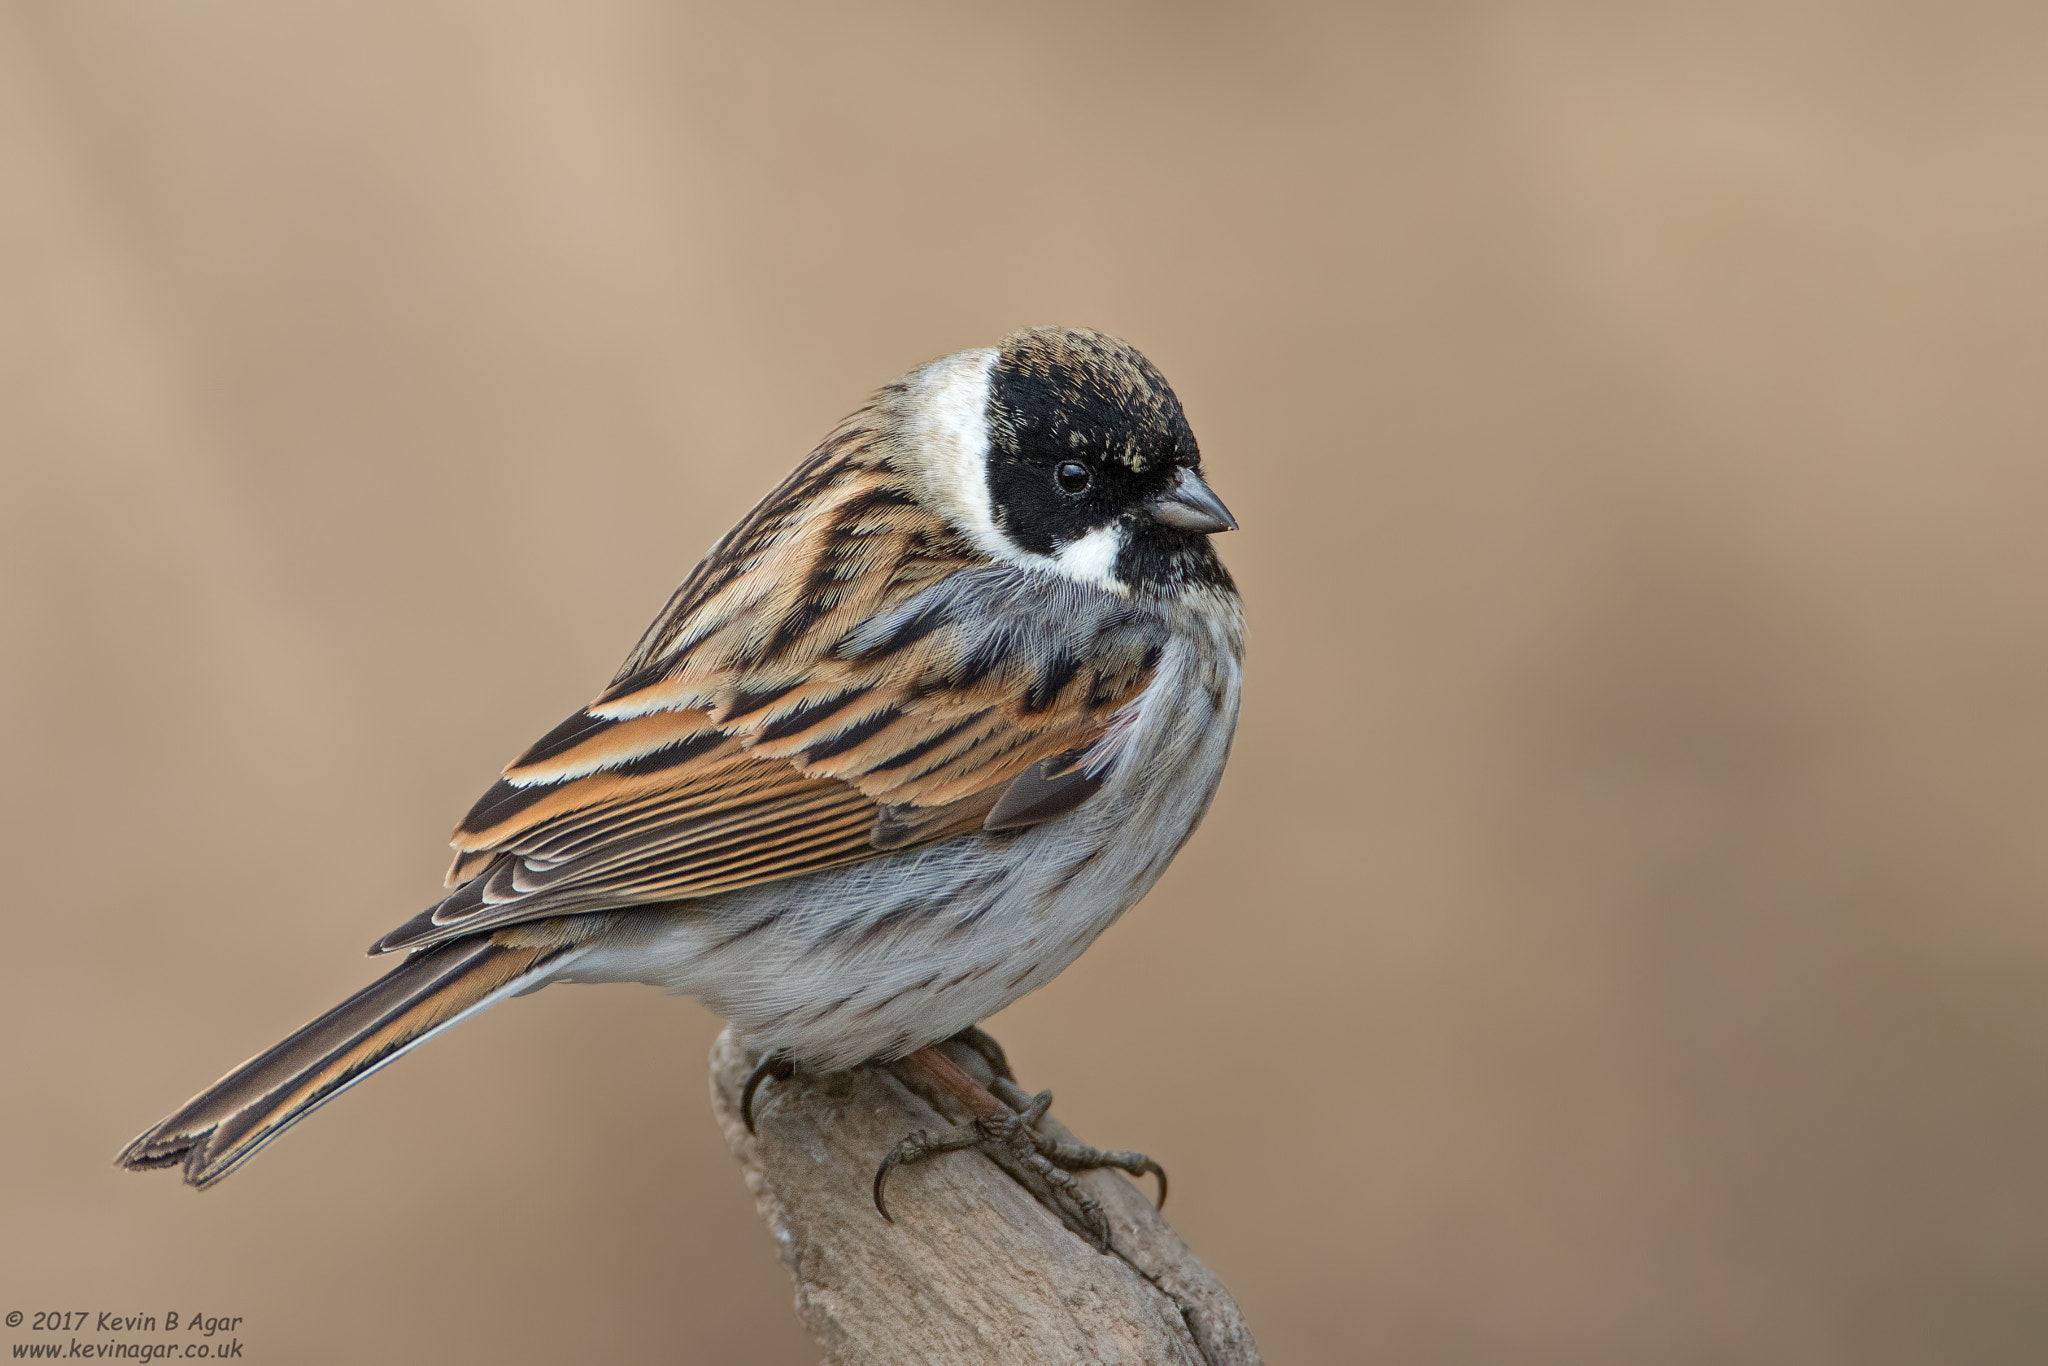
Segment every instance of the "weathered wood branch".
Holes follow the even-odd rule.
[[[711,1051],[713,1110],[795,1284],[797,1314],[835,1366],[885,1362],[1004,1363],[1188,1363],[1192,1366],[1254,1366],[1261,1358],[1229,1292],[1166,1225],[1144,1190],[1119,1172],[1095,1171],[1079,1176],[1111,1221],[1111,1252],[1100,1253],[981,1152],[965,1151],[894,1172],[889,1189],[893,1224],[882,1220],[871,1201],[872,1174],[891,1147],[912,1129],[936,1129],[965,1119],[949,1096],[923,1094],[890,1070],[878,1068],[765,1083],[755,1101],[758,1134],[749,1134],[739,1115],[739,1095],[753,1063],[726,1032]],[[990,1069],[973,1051],[949,1045],[949,1055],[985,1084]],[[1071,1137],[1050,1119],[1047,1130]]]

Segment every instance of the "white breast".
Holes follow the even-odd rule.
[[[968,836],[843,868],[704,899],[673,910],[622,913],[616,930],[575,965],[574,980],[640,980],[699,997],[736,1026],[749,1048],[782,1050],[807,1069],[829,1070],[902,1054],[957,1032],[1051,980],[1152,886],[1205,813],[1225,765],[1237,716],[1241,673],[1235,598],[1224,611],[1188,612],[1163,653],[1152,683],[1111,729],[1122,742],[1103,788],[1074,812],[1018,834]]]

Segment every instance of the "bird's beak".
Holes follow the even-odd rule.
[[[1173,486],[1165,493],[1145,505],[1146,511],[1160,523],[1181,531],[1195,533],[1215,533],[1238,529],[1238,523],[1223,503],[1192,469],[1181,467]]]

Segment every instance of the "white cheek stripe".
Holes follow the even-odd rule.
[[[986,467],[989,442],[986,418],[991,372],[1000,354],[992,348],[958,353],[926,368],[928,386],[923,407],[927,425],[921,436],[929,459],[926,482],[928,496],[979,549],[992,558],[1006,558],[1016,552],[994,524]]]
[[[1123,538],[1118,523],[1098,528],[1046,556],[1023,551],[995,525],[987,472],[990,442],[986,418],[993,369],[1000,356],[994,348],[960,352],[934,363],[923,372],[923,429],[912,439],[924,448],[927,497],[984,554],[992,560],[1034,568],[1114,591],[1128,591],[1114,573]]]

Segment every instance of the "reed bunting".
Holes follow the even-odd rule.
[[[642,982],[701,997],[764,1059],[763,1074],[843,1069],[870,1060],[920,1059],[976,1116],[976,1139],[1032,1149],[1061,1168],[1094,1163],[1031,1137],[1029,1105],[1000,1103],[932,1048],[1051,980],[1154,883],[1204,815],[1225,764],[1238,711],[1242,646],[1241,601],[1208,538],[1237,524],[1202,478],[1198,448],[1175,395],[1155,366],[1128,344],[1088,329],[1034,329],[934,362],[879,390],[714,547],[683,583],[603,693],[517,757],[456,828],[448,896],[377,941],[371,953],[404,955],[391,973],[208,1088],[120,1154],[127,1168],[181,1165],[189,1184],[216,1183],[295,1121],[415,1045],[501,1000],[556,982]],[[891,1158],[908,1161],[971,1139],[917,1135]],[[1134,1154],[1100,1154],[1130,1169],[1157,1169]]]

